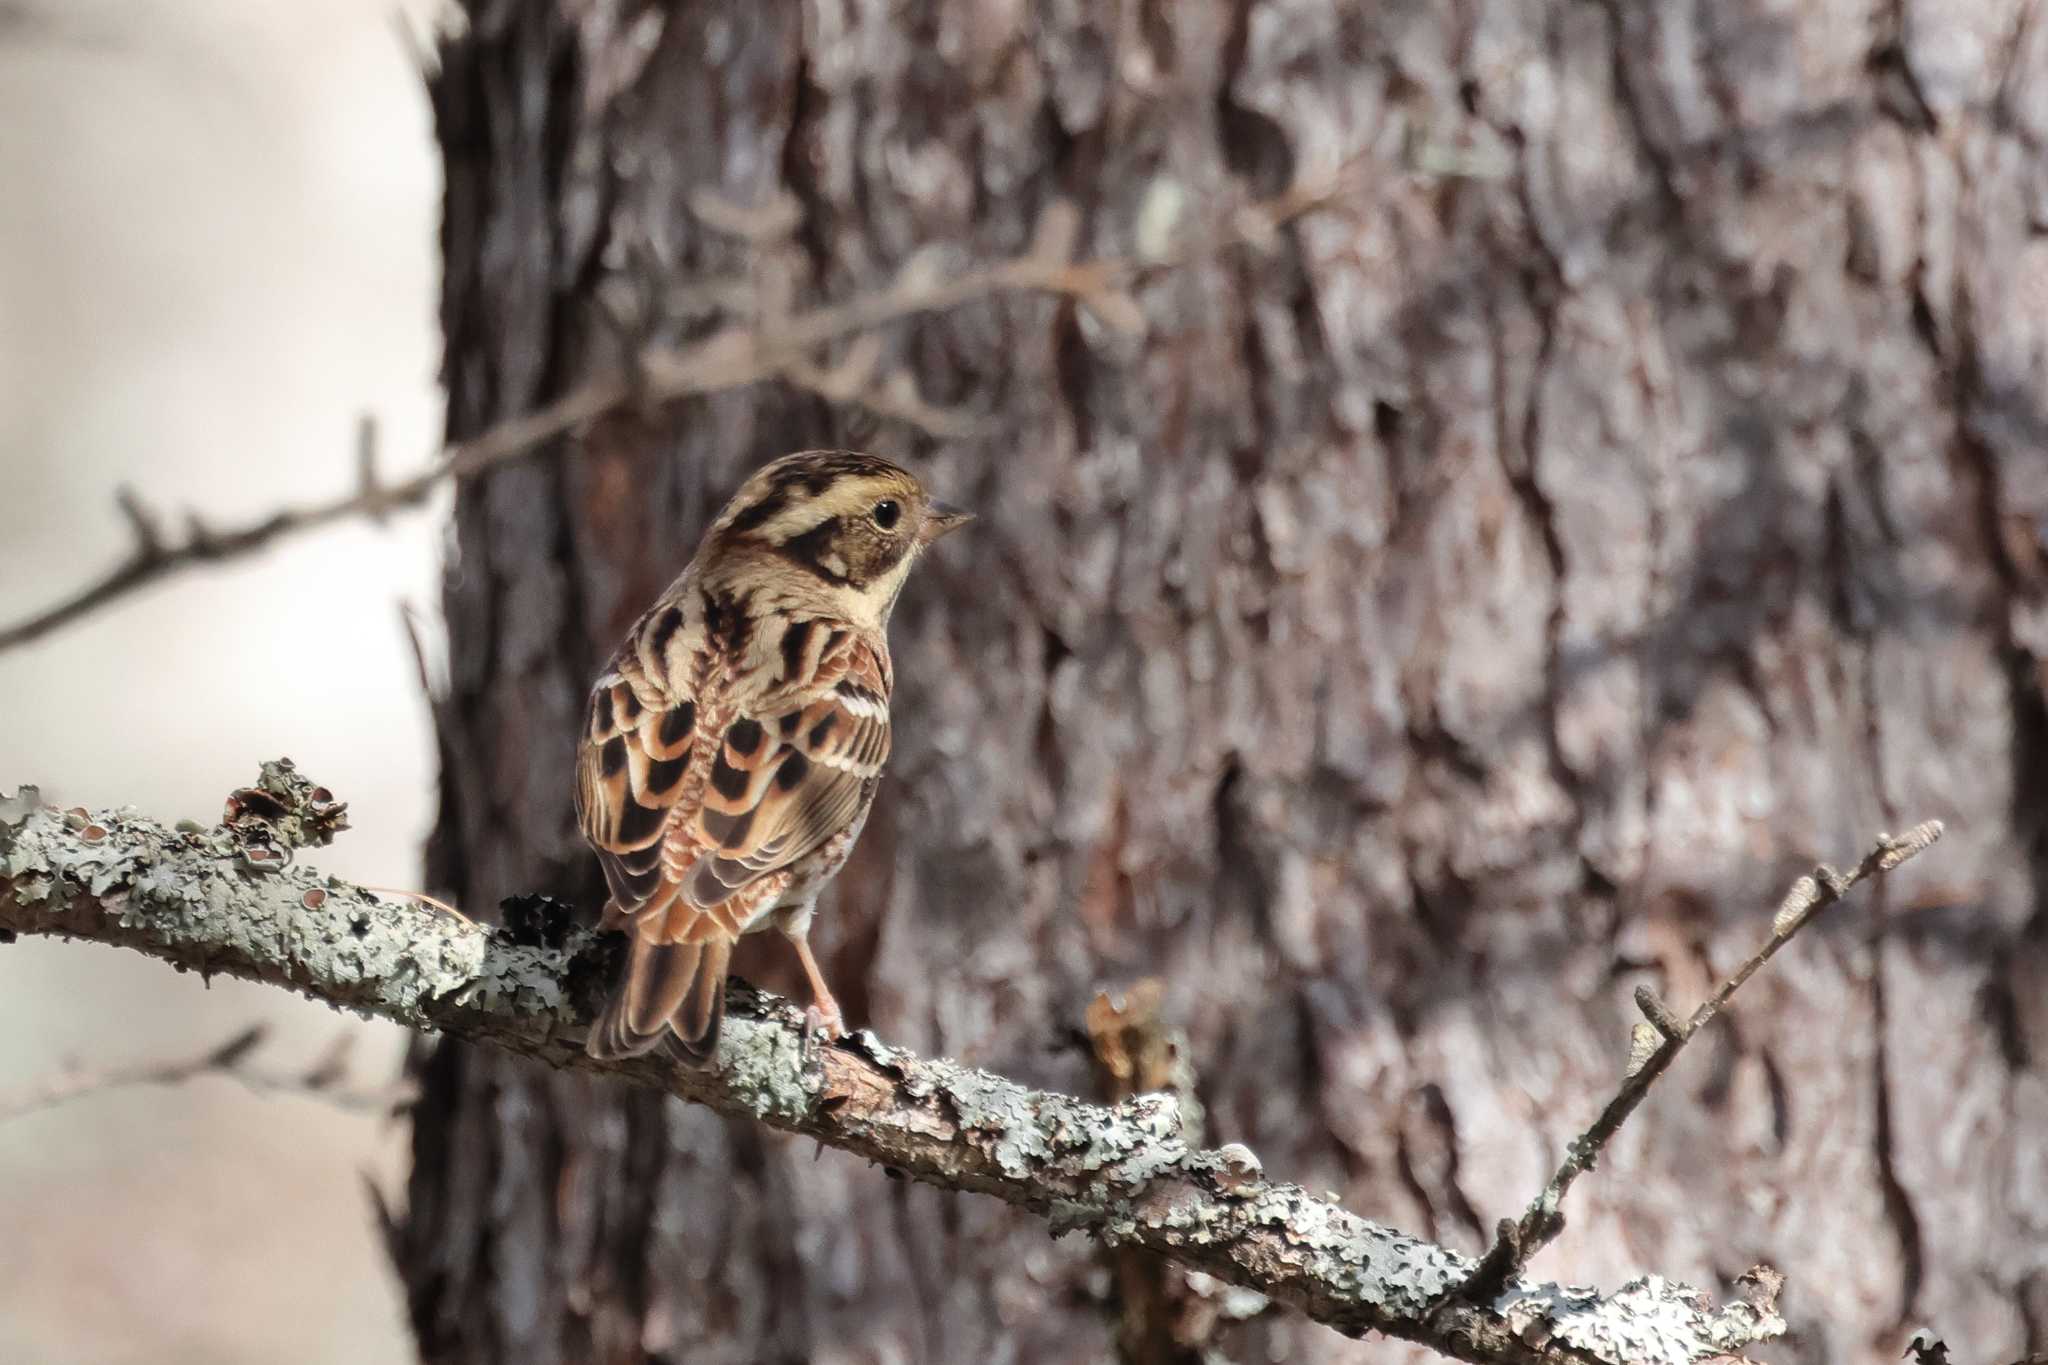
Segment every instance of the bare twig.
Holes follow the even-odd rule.
[[[1710,1311],[1696,1290],[1647,1275],[1608,1295],[1557,1285],[1517,1283],[1490,1302],[1434,1305],[1471,1274],[1471,1260],[1363,1219],[1296,1186],[1269,1181],[1246,1148],[1203,1149],[1188,1140],[1171,1096],[1135,1095],[1109,1107],[1023,1087],[998,1075],[892,1048],[865,1030],[831,1047],[806,1050],[800,1013],[735,982],[715,1066],[684,1069],[658,1054],[611,1064],[590,1060],[580,1041],[616,965],[616,938],[569,927],[569,915],[507,914],[512,927],[496,930],[379,897],[287,858],[252,865],[243,854],[256,832],[238,825],[174,830],[131,811],[101,811],[74,821],[25,794],[0,799],[0,931],[67,936],[130,947],[180,966],[275,984],[332,1004],[501,1048],[559,1067],[605,1074],[803,1135],[939,1187],[992,1195],[1046,1217],[1055,1233],[1081,1231],[1146,1250],[1299,1310],[1351,1336],[1384,1331],[1470,1361],[1585,1365],[1589,1362],[1702,1363],[1785,1330],[1768,1293]],[[267,823],[288,837],[315,824],[289,808]],[[291,786],[282,763],[266,766],[267,789]]]
[[[298,1073],[252,1065],[269,1036],[265,1025],[252,1024],[193,1056],[98,1068],[70,1066],[13,1095],[0,1095],[0,1124],[84,1098],[131,1087],[179,1085],[208,1074],[226,1076],[263,1095],[292,1094],[312,1097],[350,1112],[390,1115],[411,1096],[403,1084],[365,1090],[347,1085],[346,1054],[351,1035],[341,1033],[312,1066]]]
[[[782,368],[779,377],[834,404],[856,406],[876,418],[889,418],[913,425],[936,437],[961,437],[974,431],[974,421],[961,413],[929,403],[918,390],[913,374],[900,368],[878,376],[881,353],[880,339],[872,332],[860,335],[838,363],[826,367],[801,359],[792,360]]]
[[[1900,1359],[1911,1358],[1915,1365],[1953,1365],[1951,1351],[1945,1341],[1923,1330],[1913,1337]],[[2033,1352],[2008,1363],[2010,1365],[2048,1365],[2048,1352]]]
[[[733,309],[735,286],[712,292],[736,318],[693,345],[642,348],[627,373],[600,375],[535,410],[446,448],[438,458],[408,478],[386,484],[377,476],[375,428],[367,423],[358,432],[358,485],[352,493],[323,502],[285,507],[239,527],[207,528],[194,515],[183,540],[166,540],[153,515],[125,489],[116,500],[134,535],[126,559],[98,580],[0,630],[0,652],[30,643],[106,605],[187,569],[246,556],[279,540],[362,517],[381,521],[389,512],[418,505],[443,482],[468,477],[613,413],[778,379],[922,428],[937,436],[957,436],[972,428],[959,414],[927,404],[905,373],[891,373],[875,388],[846,393],[840,366],[821,366],[809,357],[832,342],[864,337],[889,324],[1010,294],[1048,294],[1072,299],[1115,330],[1142,330],[1144,314],[1124,287],[1156,271],[1171,269],[1237,245],[1264,246],[1287,224],[1359,187],[1364,161],[1356,156],[1323,177],[1236,212],[1222,229],[1158,256],[1074,259],[1079,216],[1062,201],[1048,206],[1024,254],[951,274],[941,269],[930,252],[914,253],[888,285],[844,301],[807,310],[762,309],[757,287],[752,310]],[[692,205],[712,225],[752,241],[787,227],[787,207],[780,200],[764,209],[743,209],[700,194]]]
[[[1940,821],[1927,821],[1898,838],[1879,833],[1874,846],[1846,876],[1823,864],[1794,884],[1775,913],[1770,936],[1686,1020],[1680,1021],[1647,986],[1637,988],[1634,999],[1648,1022],[1639,1026],[1623,1083],[1593,1123],[1568,1145],[1564,1158],[1542,1192],[1518,1220],[1502,1219],[1495,1240],[1471,1277],[1452,1297],[1477,1302],[1488,1302],[1542,1248],[1563,1231],[1562,1201],[1574,1181],[1595,1165],[1606,1146],[1691,1039],[1718,1014],[1734,993],[1803,927],[1865,878],[1891,871],[1936,842],[1944,831]]]

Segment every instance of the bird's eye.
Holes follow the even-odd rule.
[[[893,528],[900,519],[901,511],[899,503],[894,500],[885,499],[876,503],[872,509],[871,516],[875,524],[885,530]]]

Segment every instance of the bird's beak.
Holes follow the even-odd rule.
[[[927,506],[921,529],[920,543],[928,545],[973,520],[975,514],[935,500]]]

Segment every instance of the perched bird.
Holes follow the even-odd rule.
[[[592,1057],[617,1058],[646,1052],[672,1033],[686,1058],[701,1065],[716,1048],[730,954],[740,935],[773,926],[793,942],[814,993],[806,1025],[837,1037],[844,1021],[806,940],[819,892],[843,865],[866,819],[891,742],[889,708],[893,678],[885,631],[895,601],[920,553],[972,516],[936,501],[912,474],[887,459],[848,451],[805,451],[773,461],[748,479],[713,523],[688,567],[632,629],[594,686],[578,761],[576,805],[582,830],[597,852],[611,892],[605,921],[624,928],[630,944],[625,975],[586,1042]]]

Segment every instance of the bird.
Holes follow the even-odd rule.
[[[808,933],[820,893],[844,865],[864,825],[892,742],[890,707],[894,678],[886,627],[909,573],[930,546],[972,519],[972,514],[937,500],[911,472],[885,457],[848,450],[805,450],[771,461],[752,474],[724,506],[681,574],[636,622],[593,685],[577,756],[575,805],[582,834],[598,855],[609,893],[603,924],[623,929],[629,941],[624,972],[587,1037],[586,1051],[597,1060],[623,1059],[664,1045],[685,1064],[705,1066],[717,1050],[730,954],[742,935],[773,927],[794,945],[812,993],[804,1036],[842,1037],[845,1020],[809,946]]]

